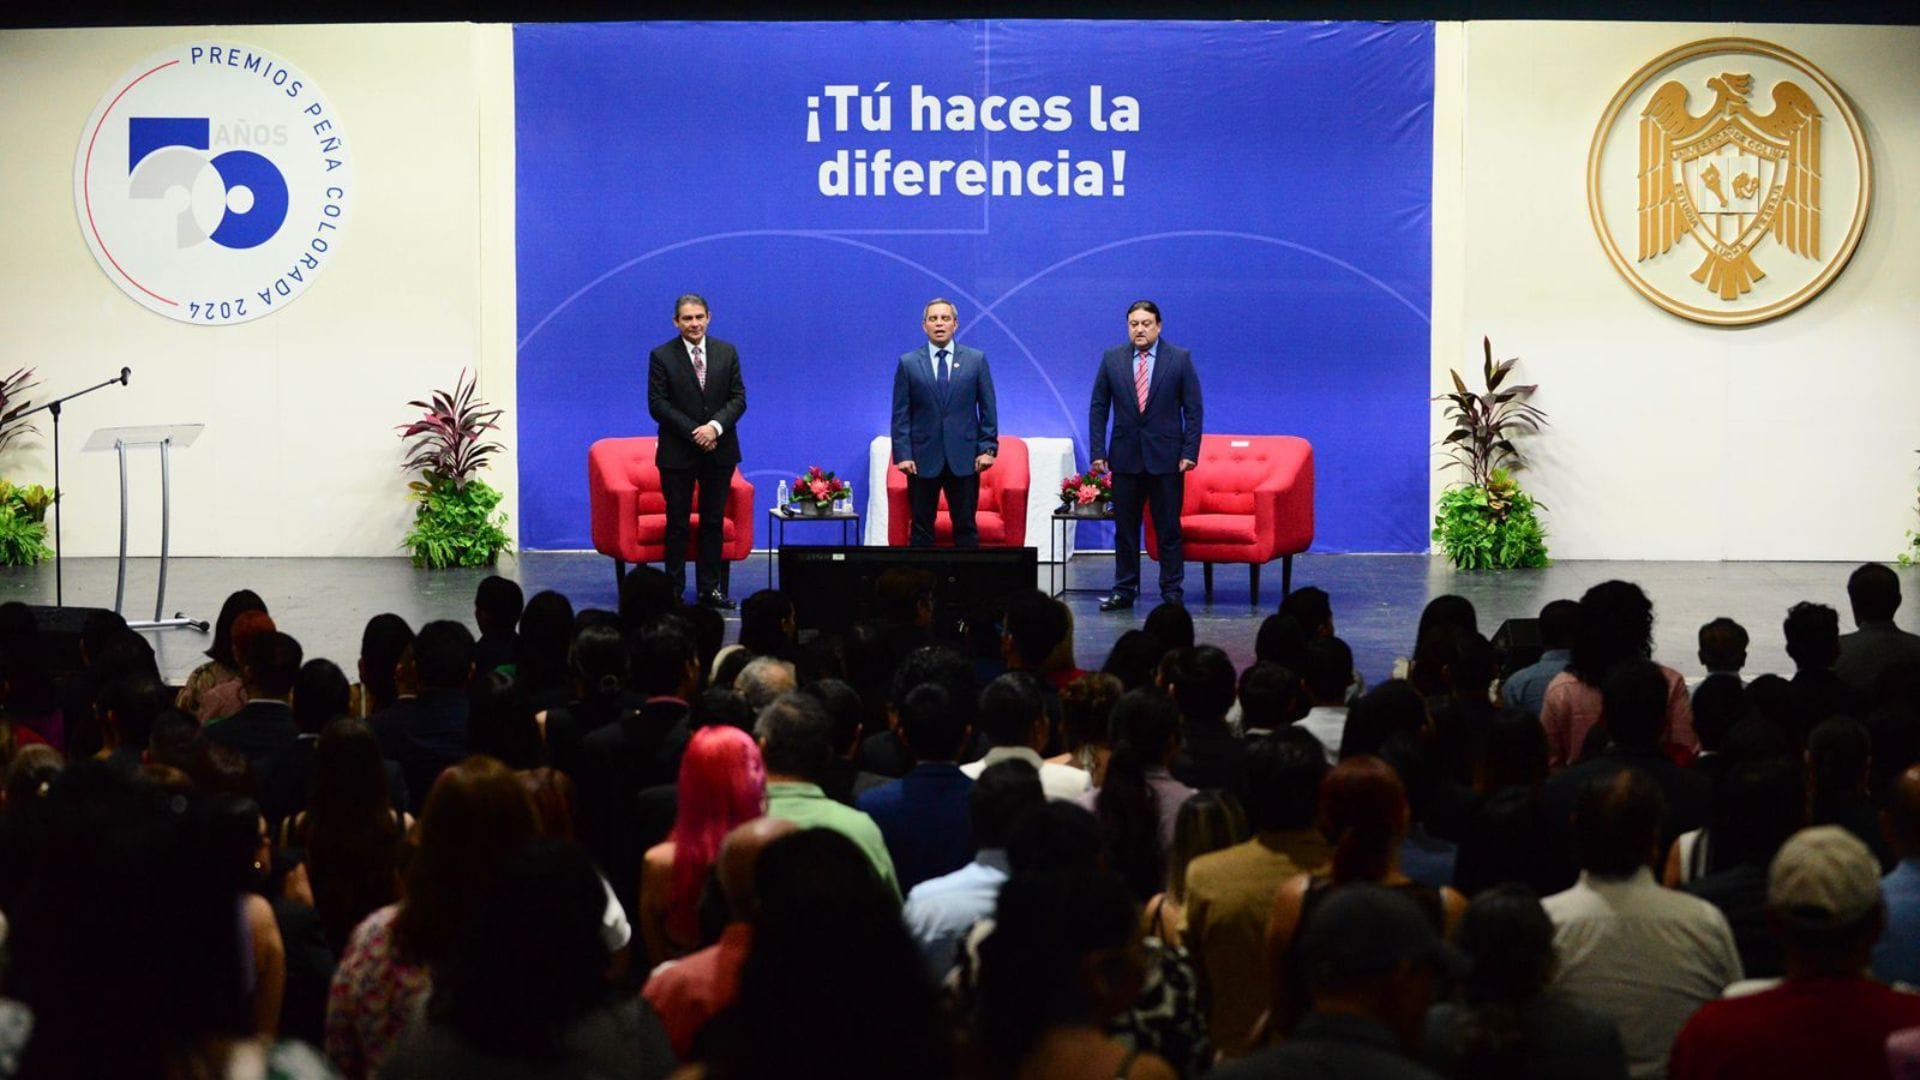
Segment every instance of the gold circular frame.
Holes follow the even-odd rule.
[[[1789,314],[1815,297],[1833,281],[1850,261],[1862,236],[1871,201],[1872,187],[1871,160],[1865,135],[1844,93],[1826,75],[1798,54],[1775,44],[1751,38],[1726,37],[1701,40],[1669,50],[1640,68],[1614,96],[1597,127],[1590,146],[1586,178],[1588,209],[1593,225],[1613,266],[1637,292],[1668,312],[1695,322],[1725,326],[1751,325]],[[1848,233],[1832,259],[1813,280],[1788,297],[1749,311],[1733,312],[1693,306],[1673,299],[1642,278],[1619,250],[1606,224],[1599,188],[1601,155],[1605,141],[1624,105],[1658,73],[1681,62],[1715,52],[1748,53],[1772,58],[1800,70],[1830,95],[1846,125],[1859,164],[1859,200]]]

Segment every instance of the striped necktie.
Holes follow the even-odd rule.
[[[1143,350],[1138,353],[1135,376],[1135,386],[1137,403],[1140,411],[1144,412],[1147,401],[1149,381],[1148,353]]]

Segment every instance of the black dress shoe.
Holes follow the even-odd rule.
[[[1102,598],[1099,604],[1099,608],[1102,612],[1133,609],[1135,601],[1133,597],[1120,595],[1110,595]]]
[[[720,610],[733,610],[737,605],[723,593],[717,590],[713,590],[701,595],[698,601],[699,605]]]

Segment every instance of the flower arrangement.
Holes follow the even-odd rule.
[[[848,486],[831,471],[824,471],[817,466],[813,466],[797,477],[791,486],[789,502],[802,508],[821,513],[829,511],[834,503],[847,497]]]
[[[491,455],[503,449],[498,443],[481,441],[485,433],[497,429],[502,411],[474,398],[477,381],[463,370],[452,393],[435,392],[429,400],[408,402],[425,413],[411,424],[399,425],[402,439],[411,440],[408,459],[401,465],[404,471],[419,470],[422,478],[409,482],[410,498],[418,503],[413,529],[402,539],[415,565],[433,569],[492,565],[512,541],[503,529],[505,513],[494,513],[503,495],[473,475],[486,466]]]
[[[1112,497],[1112,480],[1110,471],[1088,471],[1067,476],[1061,482],[1059,496],[1062,511],[1071,512],[1079,508],[1085,508],[1085,512],[1093,512],[1110,504]]]
[[[1458,371],[1450,371],[1454,391],[1432,399],[1447,402],[1446,417],[1455,427],[1443,440],[1450,459],[1441,468],[1459,467],[1467,473],[1466,479],[1441,494],[1431,536],[1457,568],[1465,569],[1498,569],[1547,566],[1545,531],[1535,512],[1541,506],[1522,490],[1512,474],[1527,465],[1513,438],[1538,433],[1546,414],[1528,402],[1536,385],[1502,385],[1519,359],[1494,360],[1489,339],[1483,338],[1485,392],[1472,392]]]

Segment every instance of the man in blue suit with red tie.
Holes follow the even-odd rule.
[[[894,463],[907,477],[910,514],[910,546],[932,546],[935,538],[935,522],[941,494],[946,496],[956,547],[978,548],[976,517],[980,473],[992,467],[997,453],[997,405],[990,371],[984,352],[956,343],[957,309],[951,301],[935,298],[922,309],[927,344],[904,353],[898,363],[893,384],[891,434]]]
[[[1143,507],[1151,513],[1160,548],[1160,595],[1163,602],[1182,603],[1184,568],[1180,518],[1185,474],[1197,465],[1202,431],[1202,391],[1189,351],[1160,339],[1161,313],[1151,300],[1139,300],[1126,312],[1130,345],[1105,352],[1093,386],[1089,428],[1091,467],[1095,472],[1111,467],[1115,529],[1115,573],[1112,592],[1100,602],[1101,611],[1131,609],[1139,589],[1140,535]],[[1111,437],[1108,432],[1109,412],[1112,416]]]

